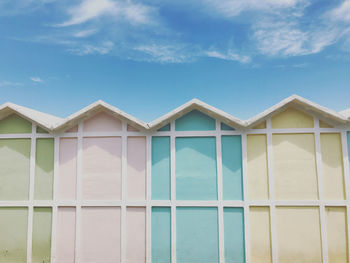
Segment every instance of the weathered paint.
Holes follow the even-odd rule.
[[[203,263],[219,263],[219,251],[218,228],[218,213],[217,208],[211,207],[177,207],[176,212],[176,238],[177,262],[186,263],[200,262]]]
[[[222,144],[222,166],[223,188],[223,200],[243,200],[243,193],[242,170],[242,151],[241,136],[222,136],[221,140]]]
[[[36,140],[36,164],[35,168],[34,199],[39,200],[52,200],[53,196],[53,184],[54,162],[54,140],[51,138],[41,138]]]
[[[215,137],[188,137],[184,138],[176,138],[175,142],[176,146],[176,198],[179,200],[217,200],[216,161],[216,141]]]
[[[267,157],[267,140],[266,135],[262,134],[254,135],[247,135],[247,156],[248,178],[248,192],[250,200],[269,200],[268,178]]]
[[[30,139],[0,139],[0,200],[28,200],[29,194],[29,185],[30,163],[30,151],[31,145]]]
[[[32,263],[49,263],[51,260],[51,242],[52,212],[52,208],[42,207],[35,207],[34,210],[33,217],[32,250]]]
[[[163,137],[159,137],[153,136],[152,139],[152,199],[157,200],[170,200],[170,137],[165,136]]]
[[[168,207],[152,207],[152,231],[151,235],[152,241],[151,240],[152,250],[152,263],[171,263],[171,209]]]

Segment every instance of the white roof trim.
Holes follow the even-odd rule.
[[[337,112],[317,104],[304,98],[297,95],[292,95],[273,106],[261,113],[251,118],[246,121],[246,126],[248,127],[257,124],[264,119],[265,119],[272,114],[282,109],[289,104],[294,105],[302,109],[305,109],[320,114],[337,122],[341,123],[345,123],[349,120],[342,115]]]
[[[69,116],[56,125],[55,130],[59,130],[68,125],[71,123],[75,123],[76,122],[87,115],[92,112],[97,111],[100,109],[107,110],[107,112],[114,114],[132,124],[134,124],[139,128],[146,130],[148,129],[148,128],[147,124],[140,120],[126,113],[119,109],[100,100],[99,100]]]
[[[349,109],[345,109],[345,110],[339,112],[339,113],[348,119],[350,119],[350,107]]]
[[[54,128],[56,124],[63,120],[64,119],[55,116],[28,108],[8,102],[0,106],[0,112],[2,112],[7,111],[16,113],[24,118],[34,122],[39,125],[49,130],[51,130]]]
[[[154,130],[160,128],[164,125],[171,121],[180,117],[193,110],[197,110],[201,111],[206,114],[220,120],[229,125],[234,126],[238,128],[243,128],[245,123],[241,120],[225,112],[203,102],[197,99],[193,99],[166,114],[153,121],[148,124],[149,129]]]

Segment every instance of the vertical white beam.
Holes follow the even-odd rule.
[[[350,244],[349,240],[350,234],[350,188],[349,175],[350,177],[349,170],[349,156],[348,147],[347,132],[342,130],[341,135],[342,148],[343,156],[344,179],[345,187],[346,199],[347,207],[346,205],[347,225],[347,232],[348,242],[347,241],[348,248],[347,246],[348,251],[348,255],[350,255]]]
[[[127,191],[126,193],[127,187],[127,181],[126,183],[127,177],[127,125],[124,121],[122,124],[122,181],[122,196],[121,217],[121,261],[122,263],[126,262],[126,201]]]
[[[76,219],[75,252],[75,263],[79,263],[80,261],[80,253],[81,227],[80,229],[81,223],[81,194],[82,174],[82,170],[83,162],[82,158],[83,150],[83,122],[81,121],[78,125],[78,142],[77,163],[77,172],[76,193]]]
[[[245,243],[245,247],[246,263],[250,263],[250,242],[249,221],[249,207],[248,202],[249,198],[248,193],[248,178],[247,151],[247,136],[244,132],[241,136],[242,140],[242,168],[243,182],[242,180],[243,185],[243,189],[244,211],[244,223]]]
[[[170,139],[171,149],[170,155],[171,161],[171,255],[172,263],[176,263],[176,188],[175,167],[175,123],[176,122],[172,121],[170,126],[171,128],[171,135]]]
[[[51,263],[55,263],[56,259],[55,249],[56,247],[56,235],[57,215],[57,200],[58,180],[58,176],[59,170],[58,172],[59,166],[59,138],[56,134],[54,137],[54,168],[53,189],[53,200],[54,204],[52,208],[52,223],[51,244]]]
[[[271,124],[271,120],[270,118],[266,120],[267,136],[267,155],[268,161],[267,159],[268,171],[269,188],[270,210],[270,222],[271,240],[272,263],[278,263],[277,244],[276,222],[275,211],[275,200],[273,170],[273,150],[272,139]]]
[[[29,198],[28,215],[27,248],[27,263],[31,263],[32,261],[32,239],[33,225],[34,193],[35,175],[36,153],[36,130],[37,126],[33,123],[32,126],[31,139],[30,160],[30,164],[29,185]]]
[[[326,263],[328,262],[327,236],[326,231],[326,219],[324,201],[324,185],[323,183],[322,164],[321,145],[320,136],[319,119],[315,117],[314,118],[314,127],[315,131],[314,135],[315,137],[316,159],[317,177],[318,185],[318,189],[320,204],[319,208],[320,210],[320,220],[321,234],[322,254],[323,262]]]
[[[217,189],[219,205],[218,208],[218,218],[219,240],[219,257],[220,263],[224,263],[225,261],[224,246],[224,229],[223,208],[223,189],[222,168],[222,155],[221,134],[221,130],[220,121],[216,120],[216,145],[217,167]]]
[[[146,145],[147,169],[146,186],[147,184],[146,194],[147,198],[146,217],[146,263],[151,263],[151,256],[152,258],[151,251],[151,200],[151,156],[152,152],[151,147],[151,139],[152,139],[151,135],[147,135],[146,140]]]

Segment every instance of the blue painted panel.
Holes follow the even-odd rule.
[[[219,262],[218,220],[218,213],[217,208],[209,207],[178,207],[177,210],[176,220],[177,250],[177,263],[192,263],[196,262],[205,263],[214,263]]]
[[[242,171],[242,153],[241,136],[222,136],[222,163],[223,185],[223,200],[243,200],[243,194]]]
[[[152,241],[152,263],[171,263],[171,209],[168,207],[152,207],[152,231],[151,235]]]
[[[224,123],[221,123],[221,130],[235,130],[235,129],[229,126]]]
[[[176,138],[175,142],[176,146],[176,198],[179,200],[217,200],[217,188],[216,153],[216,137],[185,137],[183,138]]]
[[[170,184],[171,180],[170,179],[170,137],[152,137],[152,199],[157,200],[170,200]]]
[[[164,126],[157,130],[158,131],[170,131],[170,124],[168,124]]]
[[[244,223],[244,217],[243,208],[238,208],[224,207],[224,230],[225,262],[228,263],[245,263],[245,256]]]
[[[216,128],[216,120],[208,116],[197,110],[194,110],[176,120],[175,121],[175,130],[178,131],[188,131],[215,130]]]

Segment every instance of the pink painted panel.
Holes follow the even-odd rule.
[[[116,263],[120,262],[120,207],[83,207],[82,210],[81,233],[81,250],[80,254],[81,262],[88,263],[96,263],[100,262],[107,263]]]
[[[128,137],[127,142],[127,161],[128,165],[127,168],[127,199],[132,200],[145,200],[146,192],[146,137]]]
[[[121,200],[121,156],[122,152],[121,147],[121,137],[96,137],[94,138],[83,138],[83,158],[82,191],[82,198],[86,200],[116,199]]]
[[[76,197],[76,189],[77,167],[77,139],[73,138],[61,138],[59,145],[59,167],[58,190],[58,198],[65,200],[74,200]]]
[[[146,209],[143,207],[127,207],[126,222],[126,263],[140,263],[145,262],[146,254],[146,239],[145,235],[146,225],[145,227]]]
[[[88,132],[110,132],[121,131],[122,129],[122,122],[118,119],[112,116],[105,112],[100,112],[91,118],[85,121],[84,122],[83,127],[83,131]]]
[[[56,263],[74,263],[75,257],[75,223],[76,218],[75,213],[75,207],[59,207],[58,210],[57,220],[56,247]]]
[[[64,131],[67,132],[78,132],[78,126],[76,126],[78,125],[74,126],[68,130]]]
[[[127,125],[127,131],[139,132],[139,130],[130,125]]]

